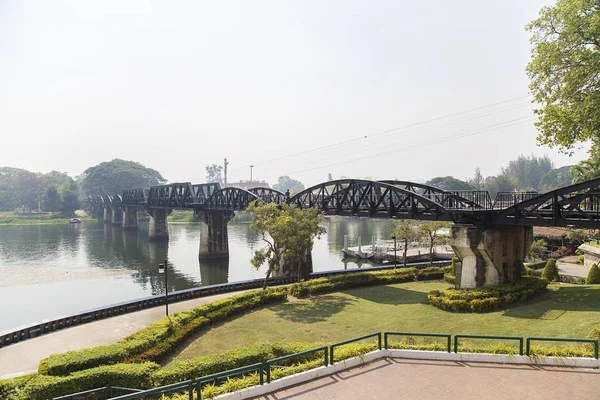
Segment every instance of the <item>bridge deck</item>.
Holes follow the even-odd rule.
[[[411,400],[450,399],[473,400],[510,400],[526,398],[530,400],[568,399],[573,400],[598,398],[600,387],[600,374],[599,370],[516,365],[489,364],[462,362],[410,360],[400,359],[383,359],[375,362],[270,394],[260,398],[264,400],[287,400],[319,399],[324,400],[345,399]]]

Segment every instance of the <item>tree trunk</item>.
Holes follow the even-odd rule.
[[[430,266],[434,265],[433,264],[433,254],[434,242],[433,238],[431,238],[430,247],[430,251],[429,258]]]
[[[268,285],[268,281],[270,277],[271,273],[272,272],[270,268],[267,271],[264,282],[262,290],[266,290]]]
[[[405,239],[404,242],[403,260],[403,264],[405,268],[407,265],[407,253],[408,239]]]

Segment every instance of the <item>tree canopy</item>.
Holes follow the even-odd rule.
[[[322,217],[317,208],[300,209],[293,205],[289,205],[285,203],[281,206],[271,203],[263,205],[254,202],[246,210],[253,213],[253,217],[250,228],[261,235],[262,241],[266,243],[268,247],[255,251],[251,264],[258,269],[266,262],[268,267],[263,288],[267,287],[269,277],[282,266],[285,261],[295,261],[299,272],[300,265],[312,248],[315,238],[325,233],[325,229],[319,226]]]
[[[436,177],[426,182],[427,185],[433,186],[441,189],[448,190],[474,190],[475,188],[467,182],[457,179],[451,176],[447,176],[443,177]]]
[[[403,242],[403,261],[405,268],[407,265],[407,257],[408,243],[417,240],[421,237],[422,233],[418,228],[416,221],[410,220],[394,220],[394,237],[399,241]]]
[[[223,180],[222,174],[223,168],[224,167],[216,164],[212,164],[210,165],[206,165],[205,169],[206,173],[206,182],[209,183],[221,183]]]
[[[535,110],[539,118],[536,125],[540,131],[538,138],[539,143],[551,146],[556,146],[565,151],[571,149],[576,145],[589,140],[596,142],[600,137],[600,51],[600,3],[596,0],[558,0],[554,6],[542,8],[538,18],[527,25],[526,29],[532,33],[531,41],[533,47],[531,60],[527,67],[527,72],[531,82],[530,88],[536,102],[541,107]]]
[[[114,159],[111,161],[101,163],[85,170],[81,182],[81,186],[86,195],[92,195],[121,194],[123,190],[143,187],[147,188],[151,186],[160,185],[167,182],[158,171],[148,168],[137,162],[118,159]]]
[[[297,194],[305,189],[304,185],[300,181],[292,179],[288,176],[280,176],[278,179],[278,183],[273,185],[273,189],[275,189],[285,193],[288,189],[291,195]]]

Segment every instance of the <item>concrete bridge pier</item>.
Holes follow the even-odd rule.
[[[112,208],[106,207],[105,207],[103,211],[103,222],[106,223],[111,223],[112,219]]]
[[[122,213],[122,228],[126,230],[130,230],[137,229],[138,225],[138,211],[137,207],[133,207],[125,206]]]
[[[229,257],[228,240],[228,233],[227,224],[235,215],[233,211],[211,211],[198,212],[197,216],[201,221],[199,259],[222,258]]]
[[[168,240],[169,236],[168,229],[167,217],[173,211],[170,209],[147,209],[148,214],[150,215],[149,228],[149,239],[154,240]]]
[[[450,244],[461,261],[456,267],[456,288],[472,288],[495,285],[520,279],[523,261],[533,241],[533,228],[528,226],[514,226],[508,225],[498,226],[481,229],[471,225],[456,225],[452,226]]]
[[[121,227],[123,223],[123,212],[121,208],[121,207],[113,205],[112,208],[111,225],[117,227],[115,226]]]

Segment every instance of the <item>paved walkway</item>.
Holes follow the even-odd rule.
[[[101,345],[106,345],[114,343],[136,332],[165,316],[165,306],[157,307],[118,316],[68,328],[35,338],[16,343],[0,349],[0,380],[37,372],[38,365],[40,360],[52,354]],[[199,305],[245,292],[245,291],[235,292],[203,297],[191,300],[169,304],[169,313],[185,310]]]
[[[308,383],[270,394],[260,398],[264,400],[289,400],[313,399],[326,400],[343,399],[412,400],[449,399],[472,400],[512,400],[517,399],[538,400],[559,399],[580,400],[598,399],[600,395],[600,372],[596,370],[549,367],[473,363],[393,359],[383,359],[366,365],[312,381]]]
[[[586,267],[578,263],[578,256],[569,256],[557,260],[557,267],[560,274],[561,274],[586,278],[589,272],[589,267]]]

